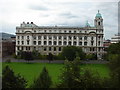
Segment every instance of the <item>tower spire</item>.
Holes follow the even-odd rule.
[[[99,14],[99,9],[98,12]]]

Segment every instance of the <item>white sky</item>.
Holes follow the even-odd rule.
[[[104,21],[104,29],[105,35],[104,35],[106,39],[110,39],[113,35],[118,33],[118,0],[100,0],[102,1],[94,0],[0,0],[0,21],[1,29],[0,31],[10,33],[15,34],[16,26],[19,26],[23,21],[28,22],[33,22],[37,25],[39,26],[50,25],[65,25],[72,26],[70,25],[77,26],[84,26],[87,19],[92,27],[94,24],[94,19],[97,12],[99,9]]]

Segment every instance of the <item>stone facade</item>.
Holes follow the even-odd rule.
[[[16,54],[17,54],[19,50],[28,51],[37,50],[42,54],[47,54],[51,53],[54,54],[58,54],[62,51],[63,47],[68,46],[75,46],[82,47],[83,51],[86,53],[92,53],[97,54],[97,57],[100,58],[101,58],[104,52],[103,49],[103,20],[101,15],[98,10],[98,12],[94,20],[94,25],[95,26],[91,27],[88,22],[86,23],[85,27],[80,27],[62,26],[39,26],[35,25],[32,21],[31,23],[27,22],[28,23],[23,22],[20,26],[16,27]]]

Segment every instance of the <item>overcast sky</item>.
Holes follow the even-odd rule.
[[[88,0],[0,0],[0,24],[1,26],[0,31],[10,33],[15,34],[16,26],[19,26],[23,21],[28,22],[34,22],[36,25],[41,26],[49,25],[53,26],[58,25],[77,26],[81,27],[85,26],[87,19],[91,26],[94,26],[94,19],[99,9],[104,21],[104,31],[105,35],[104,35],[106,39],[110,39],[113,35],[118,33],[118,0],[100,0],[102,1],[94,0],[89,0],[89,3]]]

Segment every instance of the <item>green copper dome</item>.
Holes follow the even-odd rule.
[[[89,25],[88,21],[86,21],[86,27],[90,27],[90,23]]]
[[[101,14],[99,13],[99,9],[97,15],[96,13],[96,18],[102,18]]]

